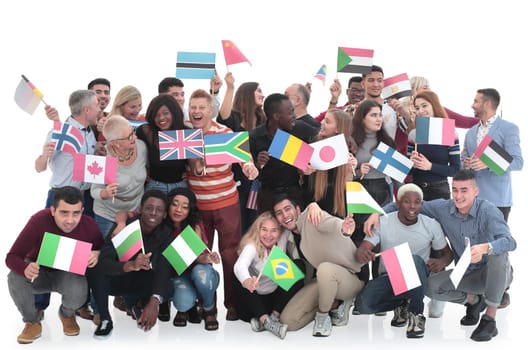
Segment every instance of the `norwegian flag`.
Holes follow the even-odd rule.
[[[51,137],[52,140],[56,141],[55,150],[67,152],[73,155],[79,153],[80,153],[84,140],[83,136],[80,130],[73,126],[67,123],[62,123],[58,121],[55,121],[53,131]]]
[[[258,191],[260,187],[260,181],[256,179],[252,181],[252,182],[246,206],[247,209],[257,210],[257,201]]]
[[[202,129],[183,129],[181,130],[177,130],[159,131],[158,134],[159,138],[160,160],[174,160],[196,158],[204,158],[204,149],[202,133]]]

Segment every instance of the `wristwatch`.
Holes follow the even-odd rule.
[[[163,302],[163,297],[161,295],[157,294],[153,294],[152,297],[153,298],[157,299],[160,304]]]
[[[488,255],[493,255],[493,247],[491,243],[489,241],[488,243]]]

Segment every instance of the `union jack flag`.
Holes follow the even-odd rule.
[[[257,197],[260,184],[259,180],[256,179],[252,181],[248,198],[246,205],[247,210],[248,209],[257,210]]]
[[[55,121],[53,131],[51,137],[52,140],[56,141],[55,150],[67,152],[73,155],[79,153],[80,153],[82,146],[84,142],[84,138],[80,130],[70,124],[66,123],[62,123],[58,121]]]
[[[159,131],[158,134],[159,138],[160,160],[172,160],[196,158],[204,158],[204,147],[201,129],[183,129],[181,130],[177,130]]]

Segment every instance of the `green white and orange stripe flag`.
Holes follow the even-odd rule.
[[[263,266],[261,274],[265,275],[272,280],[279,286],[286,291],[290,289],[292,285],[304,277],[303,273],[297,266],[281,249],[276,246],[274,246],[269,255],[264,266]]]
[[[141,229],[139,219],[129,224],[125,228],[112,238],[112,242],[116,250],[118,257],[120,261],[125,262],[129,260],[139,251],[143,249],[143,243]]]
[[[162,254],[170,263],[180,276],[187,268],[188,268],[207,247],[202,240],[192,228],[189,224],[172,242],[162,253]]]
[[[40,250],[36,262],[40,265],[74,273],[81,275],[85,274],[92,246],[92,243],[81,241],[47,232],[44,235]]]
[[[478,158],[483,162],[498,176],[500,176],[504,174],[512,161],[513,161],[513,157],[490,137],[489,135],[486,135],[480,143],[475,151],[474,156]]]
[[[346,192],[347,214],[362,214],[379,213],[385,215],[384,211],[381,207],[372,197],[360,182],[354,181],[346,182]]]

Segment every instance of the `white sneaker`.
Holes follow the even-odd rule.
[[[261,332],[265,330],[265,329],[264,325],[260,322],[258,318],[251,318],[250,323],[251,329],[255,332]]]
[[[425,324],[426,320],[424,316],[421,314],[415,314],[411,312],[409,312],[409,317],[407,330],[406,334],[407,338],[423,338],[425,330]]]
[[[431,299],[428,304],[428,316],[431,318],[438,318],[442,317],[446,301],[434,300],[436,299]]]
[[[318,337],[327,337],[331,334],[332,326],[332,321],[330,315],[326,313],[321,313],[317,312],[315,317],[315,321],[312,335]]]
[[[347,325],[349,320],[350,310],[354,302],[354,299],[350,299],[342,302],[336,309],[332,310],[330,310],[330,315],[332,323],[332,325],[337,326],[343,326]]]
[[[275,318],[269,317],[265,320],[264,325],[263,325],[265,329],[269,331],[281,339],[285,338],[288,326],[285,324],[283,324],[278,320]]]

